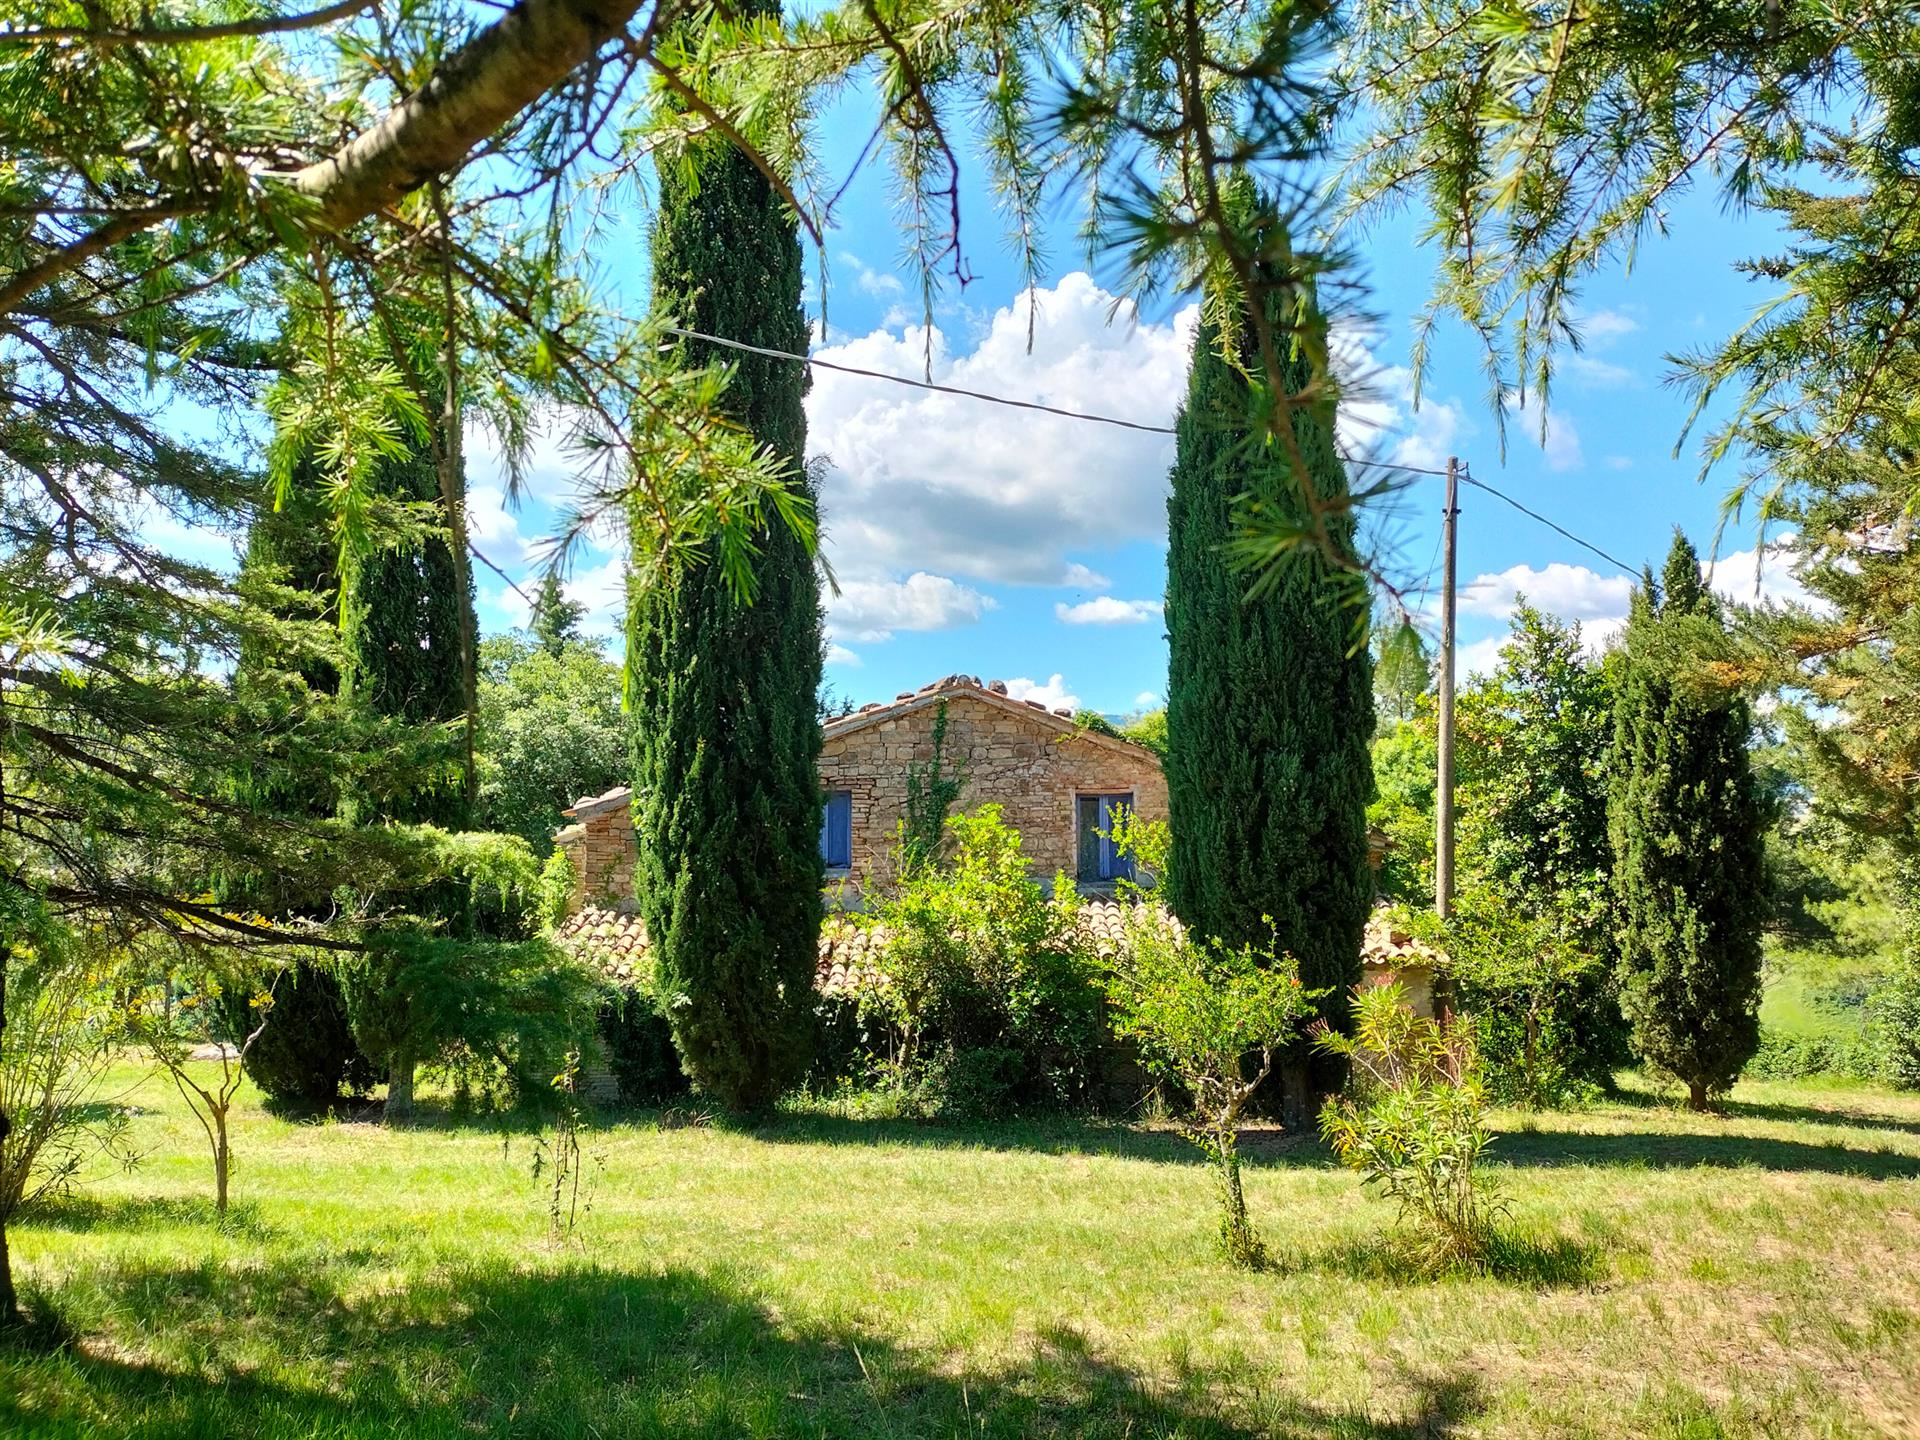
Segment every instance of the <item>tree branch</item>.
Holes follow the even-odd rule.
[[[448,59],[421,88],[392,109],[380,122],[325,158],[293,174],[292,187],[318,202],[318,222],[327,229],[341,230],[389,206],[430,179],[457,168],[476,144],[496,132],[565,78],[603,44],[623,32],[643,0],[523,0]]]
[[[194,26],[147,29],[95,29],[87,27],[37,27],[32,29],[0,31],[0,44],[44,44],[76,42],[103,49],[130,44],[183,44],[299,31],[317,28],[372,8],[378,0],[340,0],[334,4],[315,11],[289,16],[269,16],[240,21]]]

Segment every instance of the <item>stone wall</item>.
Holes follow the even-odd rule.
[[[823,789],[850,791],[852,814],[851,867],[830,872],[829,885],[840,887],[849,903],[863,883],[884,883],[896,828],[904,814],[908,765],[931,761],[933,729],[942,703],[947,707],[945,765],[963,769],[967,783],[956,809],[998,802],[1006,821],[1019,832],[1039,878],[1050,880],[1059,869],[1073,875],[1077,860],[1076,795],[1132,792],[1140,817],[1155,820],[1167,818],[1167,787],[1154,755],[1136,746],[1078,730],[1063,718],[980,690],[956,689],[916,698],[912,704],[884,707],[877,715],[858,715],[827,725],[820,767]]]
[[[855,905],[864,884],[885,882],[897,827],[904,815],[908,766],[931,761],[933,729],[941,703],[947,705],[946,764],[963,769],[967,782],[957,809],[998,802],[1008,823],[1019,831],[1038,878],[1049,882],[1059,869],[1074,874],[1078,852],[1077,795],[1131,793],[1142,819],[1167,818],[1167,788],[1155,756],[1138,746],[1078,729],[1068,718],[956,678],[913,695],[826,724],[819,772],[823,791],[849,791],[852,815],[852,865],[828,872],[830,902]],[[577,871],[573,905],[634,909],[635,841],[629,791],[624,787],[577,802],[556,839]]]
[[[637,855],[629,790],[623,786],[602,796],[584,798],[567,812],[575,822],[556,833],[556,841],[575,869],[576,877],[570,910],[577,911],[588,905],[631,911],[636,908],[634,883]]]

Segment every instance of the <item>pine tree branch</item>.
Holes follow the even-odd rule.
[[[381,121],[326,158],[293,174],[292,188],[318,202],[317,223],[330,230],[341,230],[391,205],[432,178],[457,168],[475,145],[510,122],[623,30],[641,8],[642,0],[524,0],[440,65],[426,84],[392,109]],[[635,44],[646,47],[669,7],[662,3]]]
[[[21,45],[77,43],[101,49],[127,45],[187,44],[301,31],[320,27],[372,8],[378,0],[340,0],[336,3],[316,11],[288,16],[268,16],[242,21],[190,26],[141,29],[77,27],[38,27],[30,29],[0,31],[0,45]]]

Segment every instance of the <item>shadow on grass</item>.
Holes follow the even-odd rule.
[[[1401,1376],[1385,1414],[1338,1409],[1287,1391],[1270,1374],[1185,1368],[1165,1380],[1138,1375],[1100,1356],[1072,1329],[1042,1332],[1022,1357],[992,1368],[967,1368],[964,1357],[916,1355],[868,1332],[778,1318],[725,1280],[684,1272],[639,1275],[586,1267],[536,1274],[498,1266],[457,1270],[405,1286],[329,1285],[333,1268],[291,1264],[243,1269],[215,1266],[130,1270],[75,1303],[112,1320],[113,1335],[75,1338],[51,1351],[0,1348],[0,1433],[16,1437],[242,1435],[267,1440],[322,1434],[341,1440],[403,1434],[414,1440],[493,1433],[646,1437],[823,1436],[1147,1437],[1402,1440],[1447,1435],[1485,1408],[1472,1379],[1442,1374]]]
[[[789,1111],[758,1122],[733,1122],[731,1127],[765,1142],[921,1147],[1062,1155],[1103,1156],[1182,1164],[1212,1163],[1179,1130],[1097,1118],[1067,1116],[970,1123],[900,1119],[857,1119],[819,1112]],[[1256,1126],[1242,1130],[1240,1155],[1247,1165],[1330,1168],[1337,1162],[1316,1135]]]
[[[46,1199],[22,1213],[17,1223],[25,1227],[77,1233],[116,1230],[137,1230],[165,1226],[199,1226],[246,1238],[264,1240],[273,1238],[276,1232],[262,1219],[257,1203],[250,1201],[231,1202],[226,1216],[220,1216],[211,1197],[183,1196],[101,1197],[82,1194]]]
[[[1535,1130],[1502,1132],[1489,1155],[1493,1165],[1516,1167],[1592,1166],[1654,1169],[1717,1168],[1735,1169],[1751,1167],[1784,1172],[1841,1175],[1880,1180],[1920,1177],[1920,1157],[1834,1144],[1721,1133],[1663,1133],[1647,1131],[1619,1134]]]
[[[1326,1274],[1370,1284],[1405,1288],[1425,1286],[1450,1280],[1485,1278],[1533,1290],[1588,1289],[1600,1283],[1609,1272],[1602,1249],[1558,1234],[1538,1235],[1504,1227],[1495,1233],[1485,1259],[1477,1264],[1460,1264],[1435,1273],[1424,1264],[1412,1245],[1393,1231],[1346,1238],[1333,1244],[1291,1256],[1276,1256],[1267,1268],[1275,1274]]]

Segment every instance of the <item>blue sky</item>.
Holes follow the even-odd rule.
[[[1172,438],[1059,419],[817,370],[809,400],[810,454],[828,460],[822,494],[823,547],[841,586],[828,603],[830,687],[846,701],[882,700],[951,672],[1006,679],[1015,692],[1118,714],[1156,703],[1165,690],[1166,649],[1158,605],[1164,586],[1164,495]],[[1676,522],[1706,546],[1731,471],[1699,484],[1694,450],[1672,454],[1689,402],[1664,382],[1667,354],[1710,342],[1742,323],[1762,296],[1731,264],[1771,244],[1760,222],[1724,215],[1715,196],[1694,193],[1672,205],[1668,234],[1643,243],[1633,272],[1600,275],[1582,293],[1586,350],[1562,364],[1542,446],[1538,411],[1510,415],[1503,460],[1474,342],[1455,332],[1437,337],[1422,408],[1413,411],[1407,368],[1413,318],[1429,287],[1432,263],[1404,218],[1378,226],[1360,247],[1378,329],[1355,337],[1359,362],[1374,371],[1375,398],[1347,418],[1386,457],[1430,467],[1457,453],[1482,477],[1629,563],[1659,562]],[[1186,302],[1111,318],[1114,299],[1076,249],[1070,215],[1061,215],[1029,354],[1019,277],[973,163],[962,198],[970,285],[943,294],[935,310],[934,377],[951,384],[1159,424],[1170,423],[1183,389],[1193,314]],[[1484,666],[1496,650],[1517,590],[1605,641],[1627,612],[1628,576],[1485,494],[1464,492],[1460,555],[1463,666]],[[919,376],[924,343],[915,278],[905,264],[882,172],[869,170],[847,190],[825,241],[827,322],[818,354],[894,374]],[[533,497],[514,514],[501,507],[499,471],[483,440],[470,448],[475,541],[510,572],[531,577],[536,545],[573,480],[558,446],[542,446],[533,469]],[[1417,595],[1432,567],[1440,505],[1439,481],[1417,481],[1380,520],[1394,570]],[[620,551],[611,535],[568,578],[595,631],[610,636],[619,624]],[[1720,584],[1745,599],[1755,593],[1752,525],[1731,529],[1722,545]],[[524,621],[525,605],[485,570],[480,573],[481,625],[490,632]],[[869,125],[854,110],[828,125],[829,158],[842,174]],[[637,244],[615,273],[622,288],[644,295],[646,258]],[[1769,571],[1767,594],[1783,593],[1791,578]],[[808,309],[818,319],[821,295],[810,281]]]

